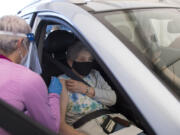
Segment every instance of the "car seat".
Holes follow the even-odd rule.
[[[42,60],[42,76],[47,85],[49,85],[51,77],[52,76],[58,76],[61,74],[63,74],[63,71],[60,70],[57,66],[57,65],[52,62],[51,58],[54,58],[64,64],[67,65],[66,62],[66,51],[69,46],[73,44],[77,41],[77,39],[72,33],[62,30],[58,30],[51,32],[45,40],[43,49]]]

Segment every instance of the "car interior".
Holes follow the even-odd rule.
[[[55,24],[51,22],[52,23],[44,24],[44,27],[41,27],[41,33],[39,39],[38,49],[40,57],[40,61],[42,69],[42,73],[41,75],[44,80],[45,81],[47,86],[48,86],[50,82],[51,76],[58,76],[64,74],[69,71],[70,68],[68,66],[66,62],[66,52],[67,48],[75,43],[75,42],[80,41],[76,35],[67,27],[61,24]],[[110,78],[110,76],[105,72],[101,66],[96,60],[96,58],[94,58],[94,69],[98,70],[101,74],[107,83],[111,86],[113,90],[115,90],[117,97],[117,101],[115,105],[111,107],[110,108],[111,111],[120,113],[124,115],[130,120],[134,122],[138,126],[142,129],[143,129],[143,124],[137,117],[134,113],[129,103],[126,98],[120,94],[119,89],[123,89],[121,88],[117,88],[113,82]],[[53,27],[54,26],[57,28],[53,29]],[[50,30],[49,26],[50,27],[52,28]]]
[[[63,30],[56,30],[52,32],[51,32],[46,39],[44,43],[45,43],[43,48],[42,63],[42,76],[44,79],[47,85],[49,84],[51,77],[52,76],[58,76],[62,74],[64,73],[54,64],[50,58],[55,58],[60,62],[67,66],[66,61],[66,55],[65,53],[68,47],[74,43],[75,43],[76,40],[73,34]]]
[[[130,23],[116,22],[119,21],[114,19],[112,26],[117,29],[112,29],[122,36],[119,36],[122,41],[126,38],[126,42],[132,46],[130,47],[135,47],[139,52],[137,53],[141,53],[143,57],[145,56],[148,61],[153,65],[151,70],[156,73],[160,73],[160,74],[164,80],[165,77],[168,82],[168,83],[177,85],[178,89],[180,88],[180,52],[179,48],[180,36],[180,31],[179,27],[177,27],[179,20],[170,20],[166,21],[162,19],[142,18],[144,19],[143,23],[145,24],[141,25],[137,25],[136,23]],[[161,24],[163,26],[162,30],[156,29],[156,27]],[[159,21],[159,24],[155,23],[154,24],[154,20]],[[160,31],[164,34],[160,36]],[[180,93],[179,91],[176,91],[176,93]],[[146,29],[148,28],[149,30]],[[165,43],[167,44],[162,44]]]

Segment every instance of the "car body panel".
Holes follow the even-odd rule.
[[[155,3],[145,2],[130,1],[125,1],[117,0],[119,1],[108,0],[104,1],[102,0],[96,1],[90,1],[85,4],[85,6],[86,6],[93,9],[95,11],[104,11],[115,10],[139,8],[158,8],[163,7],[161,8],[170,7],[175,7],[179,8],[180,6],[176,5],[170,4]],[[69,5],[76,5],[72,3],[71,0],[40,0],[40,1],[26,7],[19,11],[20,16],[23,16],[23,14],[26,14],[34,12],[43,11],[51,11],[55,12],[60,13],[58,8],[59,4],[65,4],[65,3]],[[73,10],[77,10],[80,8],[77,8],[73,7],[72,12]],[[69,10],[64,9],[64,10],[69,11]]]
[[[177,6],[173,5],[169,5],[161,3],[157,3],[142,1],[143,2],[131,1],[118,1],[108,0],[110,1],[106,0],[108,1],[103,1],[91,2],[87,3],[87,7],[91,8],[97,12],[107,11],[111,10],[115,10],[130,9],[146,8],[152,8],[152,7],[154,8],[159,7],[157,8],[163,7],[161,8],[170,7],[179,7],[176,5]]]
[[[79,15],[74,18],[74,25],[79,28],[78,30],[85,36],[92,46],[96,52],[103,60],[105,64],[106,64],[113,74],[121,84],[126,91],[126,92],[137,106],[139,110],[143,113],[144,117],[150,122],[152,127],[156,128],[158,129],[166,128],[169,131],[161,130],[161,132],[157,132],[157,134],[164,134],[168,133],[179,134],[178,130],[180,125],[180,118],[177,122],[177,116],[180,112],[180,108],[179,103],[170,93],[160,82],[155,76],[153,76],[151,72],[136,58],[134,54],[133,54],[112,34],[103,26],[93,18],[91,18],[88,16]],[[172,109],[175,108],[178,110],[176,116]],[[93,30],[94,27],[98,28],[97,32]],[[87,20],[85,21],[79,21],[77,20]],[[167,106],[171,107],[173,108],[167,108]],[[83,25],[84,23],[88,26]],[[171,131],[169,130],[171,126]],[[146,104],[147,106],[143,106]],[[173,124],[171,123],[176,122]],[[177,125],[177,127],[174,126]]]

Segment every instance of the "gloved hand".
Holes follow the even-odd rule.
[[[56,93],[60,95],[62,91],[62,85],[60,81],[57,77],[52,77],[51,80],[50,84],[48,89],[49,93]]]

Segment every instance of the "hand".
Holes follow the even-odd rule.
[[[66,86],[67,90],[71,91],[72,92],[84,93],[83,94],[85,93],[87,88],[89,87],[83,83],[82,82],[70,79],[71,80],[66,80]]]
[[[48,89],[49,93],[58,93],[56,94],[60,95],[62,91],[62,85],[59,80],[58,78],[54,77],[52,77],[51,80],[50,84]]]

